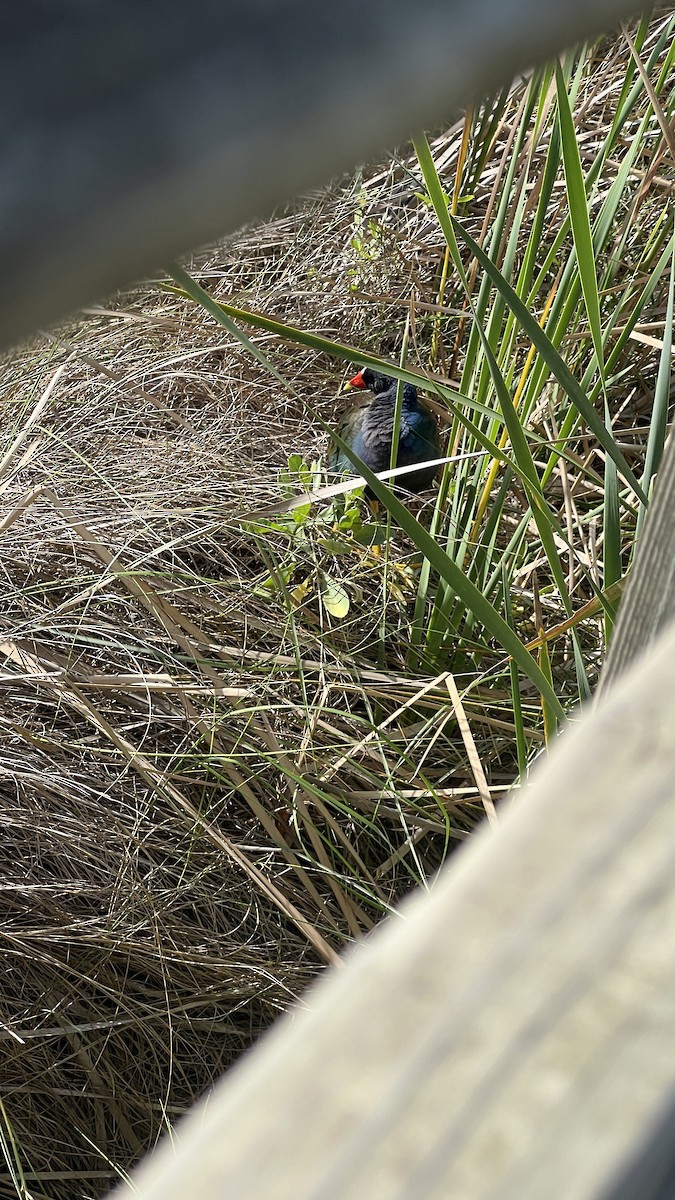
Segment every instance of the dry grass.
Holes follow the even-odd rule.
[[[293,630],[275,602],[252,591],[266,571],[254,544],[235,519],[251,502],[278,498],[276,474],[291,452],[318,453],[324,443],[301,401],[292,401],[239,347],[185,303],[144,287],[26,347],[2,365],[6,447],[23,431],[57,371],[61,371],[42,411],[7,465],[2,481],[5,519],[0,544],[4,599],[2,815],[5,829],[2,1020],[5,1148],[20,1196],[96,1196],[165,1129],[290,1002],[345,940],[364,933],[405,889],[440,863],[451,827],[460,838],[482,812],[474,783],[460,764],[446,760],[431,772],[448,809],[431,802],[416,751],[393,725],[389,763],[361,740],[419,689],[371,662],[365,630],[360,671],[346,673],[320,622]],[[199,257],[201,280],[339,335],[362,336],[370,308],[350,291],[354,198],[347,185]],[[331,416],[341,376],[335,365],[260,339],[300,395]],[[365,590],[380,590],[381,566],[354,564]],[[447,706],[438,686],[424,700],[429,718]],[[384,199],[393,189],[394,168],[379,184]],[[312,293],[306,279],[308,258],[320,288]],[[344,752],[355,762],[333,770]],[[414,863],[421,837],[424,866]],[[400,810],[410,793],[411,817]]]
[[[404,564],[411,548],[398,534],[393,558],[355,551],[340,564],[353,598],[348,620],[333,623],[317,603],[295,610],[263,582],[289,551],[282,535],[262,546],[237,519],[253,506],[278,499],[277,474],[293,452],[309,461],[325,447],[315,412],[332,421],[345,371],[340,362],[261,333],[254,339],[291,387],[284,388],[239,344],[193,305],[149,283],[82,314],[67,327],[37,338],[0,365],[6,456],[0,466],[0,563],[3,603],[0,802],[4,824],[1,1031],[3,1059],[0,1129],[6,1160],[0,1195],[70,1200],[100,1195],[353,938],[362,936],[410,887],[429,881],[452,847],[467,835],[518,774],[509,688],[479,680],[460,698],[443,674],[406,667],[414,584]],[[196,256],[191,270],[213,296],[396,358],[407,312],[414,312],[412,359],[429,361],[445,247],[432,208],[419,201],[419,172],[406,152]],[[663,323],[662,292],[626,359],[618,437],[631,463],[642,457],[655,371],[653,345]],[[582,161],[608,121],[626,63],[627,49],[618,41],[602,48],[582,105]],[[477,235],[490,218],[523,88],[516,87],[473,187],[468,226]],[[584,517],[598,496],[574,489],[563,472],[553,491],[592,566],[602,556],[599,535]],[[638,259],[649,233],[649,201],[672,184],[652,172],[648,194],[626,217],[625,270]],[[457,372],[453,344],[462,298],[451,284],[443,300],[445,337],[437,368]],[[320,524],[310,530],[289,586],[327,563]],[[462,124],[435,139],[434,160],[452,183]],[[524,692],[530,755],[543,744],[537,695]],[[515,601],[531,603],[535,555],[520,566]],[[582,633],[592,675],[601,651],[597,619]],[[572,668],[568,648],[557,663],[561,688]],[[551,412],[541,412],[540,428],[550,433]]]

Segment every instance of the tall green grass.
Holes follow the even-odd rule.
[[[616,261],[643,227],[637,205],[641,178],[658,152],[657,118],[632,59],[621,83],[613,116],[581,161],[573,106],[592,101],[591,51],[534,74],[523,94],[493,193],[493,212],[477,238],[471,231],[471,190],[491,148],[491,138],[510,105],[506,92],[468,118],[454,181],[440,179],[426,138],[414,141],[420,176],[420,201],[433,204],[447,249],[437,300],[441,303],[451,288],[462,319],[437,318],[430,346],[417,346],[418,368],[383,361],[374,346],[351,346],[231,304],[215,303],[178,267],[171,272],[181,288],[241,339],[247,325],[347,361],[387,369],[399,379],[417,382],[428,371],[426,389],[444,409],[449,447],[459,462],[446,466],[428,529],[415,519],[386,484],[377,482],[358,460],[353,463],[423,556],[411,629],[410,671],[462,670],[509,691],[504,706],[517,716],[523,677],[535,687],[549,714],[560,720],[564,709],[590,695],[589,669],[573,616],[592,595],[605,612],[605,639],[612,629],[612,587],[628,569],[637,516],[647,505],[646,487],[662,447],[665,428],[663,398],[655,408],[645,471],[627,461],[611,413],[620,400],[630,334],[648,308],[674,253],[667,198],[652,197],[649,237],[631,265]],[[573,680],[557,678],[555,664],[545,673],[527,648],[528,621],[515,622],[507,598],[529,563],[536,563],[536,578],[548,611],[563,620],[574,666]],[[552,485],[559,476],[567,489],[589,490],[591,498],[571,521]],[[460,338],[460,376],[455,386],[434,371],[436,359]],[[603,549],[602,570],[593,569],[583,533],[593,520]],[[672,22],[666,22],[644,66],[649,75],[672,36]],[[656,103],[667,82],[672,46],[652,86]],[[590,438],[598,452],[582,462],[578,446]],[[638,54],[648,26],[643,21],[635,42]],[[663,117],[671,119],[671,97]]]

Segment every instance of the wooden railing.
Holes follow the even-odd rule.
[[[674,1159],[675,1138],[663,1141],[675,1094],[675,629],[673,623],[649,653],[609,691],[603,702],[568,731],[532,786],[515,800],[497,833],[486,827],[455,855],[430,895],[418,896],[305,998],[309,1010],[285,1018],[138,1173],[116,1199],[171,1200],[311,1200],[437,1200],[653,1200]]]

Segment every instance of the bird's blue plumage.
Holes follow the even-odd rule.
[[[390,467],[397,384],[395,380],[365,369],[357,378],[361,381],[358,386],[369,387],[376,394],[369,404],[349,410],[337,425],[336,432],[371,470],[378,473]],[[403,387],[398,448],[396,466],[406,466],[425,463],[440,456],[440,441],[435,419],[429,410],[419,404],[416,387],[406,382]],[[419,492],[430,486],[437,472],[437,467],[426,467],[401,477],[398,485],[412,492]],[[344,452],[332,443],[329,454],[329,466],[332,471],[348,474],[356,474],[356,468]]]

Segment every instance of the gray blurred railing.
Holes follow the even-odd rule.
[[[83,303],[158,267],[168,257],[221,235],[421,128],[445,121],[466,101],[510,80],[517,71],[581,37],[601,32],[637,7],[626,0],[339,0],[329,3],[288,0],[19,0],[0,6],[0,344],[7,345]]]

